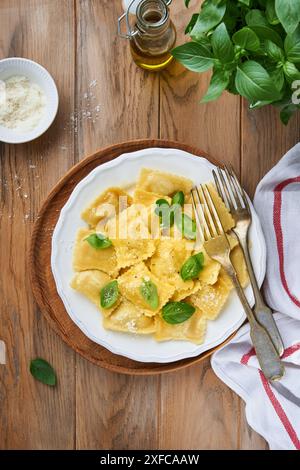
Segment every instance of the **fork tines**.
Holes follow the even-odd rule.
[[[200,231],[203,236],[204,240],[206,241],[224,234],[224,230],[216,209],[210,194],[208,186],[204,184],[198,187],[194,187],[191,192],[193,205],[194,210]]]
[[[217,172],[214,170],[212,171],[216,187],[219,194],[230,211],[231,212],[237,210],[245,209],[250,213],[250,208],[245,192],[240,183],[231,165],[228,168],[225,164],[223,170],[217,167]]]

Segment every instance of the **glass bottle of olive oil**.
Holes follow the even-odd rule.
[[[133,28],[130,26],[129,13],[130,5],[126,13],[119,18],[119,34],[123,37],[130,39],[130,44],[132,56],[135,63],[142,68],[151,71],[160,71],[169,65],[173,58],[170,51],[174,47],[176,40],[176,33],[175,28],[170,18],[170,12],[168,6],[172,0],[141,0],[138,5],[136,11],[135,24]],[[127,34],[121,33],[121,22],[123,18],[126,18]]]

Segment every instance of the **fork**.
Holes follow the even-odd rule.
[[[199,231],[204,241],[204,246],[206,251],[211,258],[219,262],[232,281],[242,304],[250,324],[250,334],[261,369],[267,379],[272,380],[278,380],[284,375],[284,366],[272,341],[266,330],[259,324],[250,306],[242,288],[230,259],[230,245],[211,197],[208,187],[205,185],[200,185],[199,190],[196,186],[191,192],[193,206]]]
[[[230,211],[235,222],[235,226],[232,230],[236,236],[241,246],[243,252],[251,283],[255,300],[255,305],[253,309],[255,315],[260,324],[265,328],[270,336],[277,351],[280,356],[283,354],[284,346],[271,310],[266,304],[259,289],[253,267],[249,252],[248,243],[248,238],[249,228],[252,222],[251,210],[245,193],[232,167],[228,168],[224,165],[224,173],[218,167],[218,176],[214,169],[213,174],[218,193]]]

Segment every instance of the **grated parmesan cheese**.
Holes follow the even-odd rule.
[[[4,85],[2,88],[2,95],[5,97],[1,100],[0,111],[0,125],[18,132],[23,133],[29,132],[37,127],[45,112],[46,104],[46,96],[43,90],[37,85],[24,76],[13,76],[4,81]]]

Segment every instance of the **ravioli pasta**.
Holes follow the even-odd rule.
[[[75,273],[70,285],[78,294],[86,297],[102,314],[104,329],[132,334],[151,335],[158,341],[183,340],[199,344],[204,341],[208,321],[213,321],[219,316],[227,301],[233,287],[231,282],[219,264],[208,256],[202,242],[195,239],[182,237],[181,229],[171,217],[176,209],[172,205],[172,198],[180,192],[185,201],[184,212],[189,219],[194,217],[191,205],[190,193],[194,182],[181,176],[153,169],[143,168],[131,195],[120,187],[110,187],[95,198],[81,214],[83,220],[87,225],[78,230],[73,253],[73,268]],[[243,287],[249,282],[242,252],[236,238],[228,233],[231,250],[231,258]],[[230,231],[234,225],[233,218],[218,195],[213,183],[209,183],[210,192],[225,230]],[[164,204],[170,214],[170,226],[166,228],[157,207],[157,201]],[[182,316],[168,318],[166,313],[168,308],[174,305],[184,308]]]

